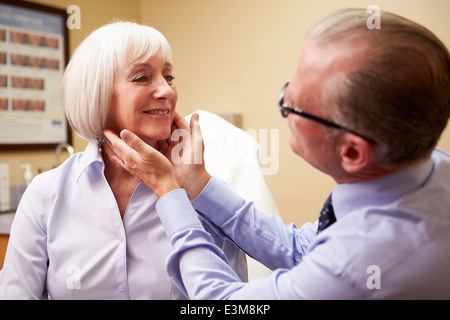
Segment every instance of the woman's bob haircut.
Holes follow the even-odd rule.
[[[164,59],[170,63],[172,59],[170,45],[164,36],[157,30],[151,27],[131,22],[118,21],[103,26],[96,30],[83,40],[76,50],[66,69],[62,80],[61,97],[67,118],[73,130],[86,140],[99,142],[103,142],[103,133],[116,77],[119,67],[147,60],[161,51]]]

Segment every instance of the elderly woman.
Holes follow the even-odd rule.
[[[85,152],[74,155],[59,167],[36,177],[25,192],[16,214],[3,269],[0,274],[0,297],[26,299],[76,299],[183,299],[187,298],[165,273],[165,260],[171,248],[155,209],[157,197],[150,188],[113,161],[114,152],[104,141],[103,130],[108,129],[118,133],[124,129],[129,129],[150,145],[156,147],[159,141],[170,137],[173,123],[183,119],[176,111],[177,93],[174,81],[170,46],[162,34],[153,28],[129,22],[116,22],[100,28],[87,37],[77,49],[65,72],[62,87],[62,101],[72,128],[81,136],[90,141]],[[205,224],[217,244],[226,254],[235,271],[244,281],[247,277],[244,253],[229,241],[221,239],[209,226]]]

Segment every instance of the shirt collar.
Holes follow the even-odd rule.
[[[353,211],[374,205],[379,206],[379,205],[391,203],[403,195],[408,193],[422,186],[428,179],[433,168],[433,162],[431,158],[419,164],[396,173],[376,179],[354,183],[342,184],[337,185],[334,189],[332,195],[333,208],[337,219],[341,218],[347,214]]]
[[[77,181],[78,181],[82,173],[93,163],[100,162],[104,167],[104,163],[100,152],[99,151],[99,146],[97,142],[89,142],[88,146],[86,148],[81,157],[77,174]]]

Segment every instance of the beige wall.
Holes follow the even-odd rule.
[[[315,219],[323,202],[334,186],[334,181],[312,168],[291,152],[288,143],[289,134],[285,120],[280,117],[277,105],[280,88],[290,76],[302,47],[308,27],[320,18],[336,9],[353,6],[364,7],[374,4],[422,23],[434,32],[450,47],[450,0],[380,0],[376,1],[348,0],[182,0],[38,0],[37,2],[64,8],[72,4],[80,5],[82,16],[81,30],[72,30],[70,46],[71,53],[81,39],[95,28],[114,18],[135,20],[152,25],[164,33],[171,44],[174,53],[175,75],[180,97],[178,107],[181,112],[186,114],[200,108],[216,112],[234,112],[243,114],[243,129],[280,129],[280,168],[277,174],[266,177],[285,223],[294,222],[298,225]],[[39,168],[49,169],[54,161],[53,152],[27,153],[0,154],[0,158],[7,156],[20,156],[20,163],[31,162],[35,171]],[[447,130],[439,145],[450,151],[450,130]],[[75,151],[82,151],[86,143],[75,139]]]

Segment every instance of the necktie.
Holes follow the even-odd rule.
[[[336,221],[336,219],[333,208],[332,204],[331,193],[330,195],[324,204],[323,208],[319,216],[319,221],[318,232],[316,233],[319,233],[332,224]]]

